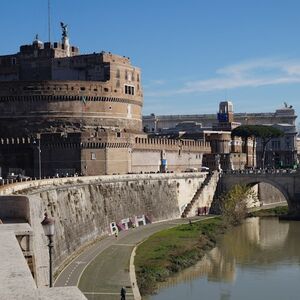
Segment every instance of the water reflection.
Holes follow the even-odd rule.
[[[276,218],[250,218],[241,226],[235,228],[223,236],[221,240],[218,242],[218,246],[208,253],[198,264],[191,268],[185,270],[172,278],[165,284],[161,288],[159,294],[150,298],[151,300],[184,299],[219,299],[223,300],[232,299],[246,299],[245,290],[253,289],[252,294],[248,299],[298,299],[300,292],[300,287],[299,283],[300,277],[300,222],[294,222],[280,221]],[[289,291],[293,290],[294,294],[289,298],[283,293],[282,288],[283,283]],[[294,288],[288,287],[294,283]],[[273,290],[275,294],[269,295]],[[256,298],[253,295],[257,293]]]

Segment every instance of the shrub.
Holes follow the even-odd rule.
[[[224,222],[228,225],[232,225],[235,226],[241,224],[242,220],[246,218],[247,214],[247,202],[249,198],[254,198],[252,199],[257,200],[256,196],[249,186],[242,185],[235,185],[231,190],[221,196],[220,199],[221,214]]]

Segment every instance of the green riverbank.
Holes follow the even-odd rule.
[[[183,269],[193,265],[203,257],[206,252],[215,246],[218,235],[224,233],[226,229],[220,217],[205,220],[182,225],[156,233],[140,245],[137,249],[135,259],[135,266],[138,286],[142,295],[151,294],[156,290],[158,283],[164,281],[173,274],[178,272]]]
[[[279,216],[277,217],[288,215],[288,206],[279,206],[277,207],[276,207],[268,209],[262,209],[255,211],[252,212],[248,214],[248,217],[266,217],[271,216],[269,217]]]
[[[182,225],[166,230],[161,231],[153,235],[137,248],[135,259],[135,266],[137,281],[141,295],[151,294],[156,290],[159,282],[163,282],[169,277],[183,269],[195,264],[203,257],[205,253],[216,245],[217,238],[226,231],[228,227],[223,223],[221,216],[209,219]],[[249,217],[255,217],[278,216],[286,215],[288,211],[288,207],[281,207],[266,209],[262,209],[248,214]]]

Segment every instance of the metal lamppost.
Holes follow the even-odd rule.
[[[37,134],[38,144],[38,154],[39,170],[39,179],[43,178],[42,177],[41,172],[41,135],[39,134]]]
[[[34,146],[35,145],[37,144],[38,156],[38,176],[40,180],[42,177],[41,170],[42,172],[41,167],[41,134],[37,134],[33,141]]]
[[[49,254],[49,287],[52,287],[52,251],[53,245],[54,227],[55,227],[54,224],[55,222],[53,218],[48,217],[48,214],[46,213],[45,212],[43,221],[41,223],[43,227],[45,235],[48,237],[49,244],[48,242]]]

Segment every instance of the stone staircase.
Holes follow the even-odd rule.
[[[187,205],[181,215],[182,219],[183,218],[189,217],[188,216],[194,205],[201,195],[205,187],[207,187],[210,183],[211,179],[214,177],[215,173],[209,173],[205,179],[202,183],[201,185],[194,195],[191,201]]]

